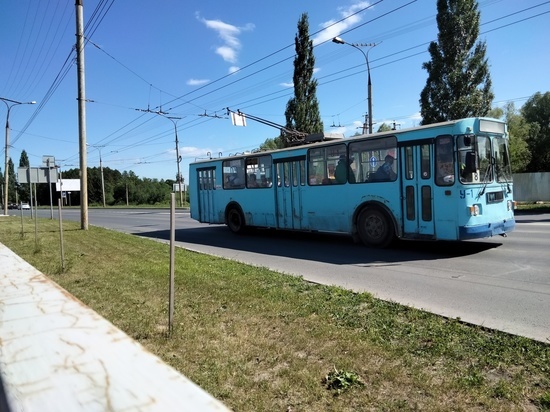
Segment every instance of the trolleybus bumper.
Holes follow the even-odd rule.
[[[463,226],[459,227],[459,239],[461,240],[476,239],[490,237],[497,235],[504,235],[508,232],[511,232],[515,227],[515,219],[509,219],[501,222],[495,223],[491,223],[482,225],[470,226]]]

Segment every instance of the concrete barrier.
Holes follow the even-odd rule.
[[[0,409],[4,410],[7,404],[12,412],[48,411],[229,411],[224,405],[96,313],[0,243],[0,374],[3,385],[0,394]]]

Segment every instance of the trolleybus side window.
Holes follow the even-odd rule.
[[[244,159],[232,159],[223,161],[223,185],[224,189],[237,189],[244,188],[245,184],[245,174]]]
[[[339,144],[337,145],[327,146],[308,150],[308,158],[309,184],[314,186],[316,185],[343,184],[346,180],[345,173],[343,179],[338,176],[341,180],[337,180],[336,174],[339,160],[346,162],[347,157],[346,144]]]
[[[247,188],[262,188],[271,187],[272,182],[272,178],[271,174],[272,170],[272,161],[271,156],[258,156],[256,157],[250,157],[246,159],[246,184]]]
[[[397,151],[396,149],[397,143],[395,135],[379,139],[371,139],[350,143],[349,147],[350,151],[350,156],[354,158],[353,170],[356,176],[355,182],[394,181],[397,176]]]

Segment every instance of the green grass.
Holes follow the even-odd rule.
[[[517,214],[533,214],[546,213],[550,213],[550,202],[531,202],[533,203],[521,202],[523,203],[518,203],[515,212]]]
[[[25,218],[23,237],[20,218],[0,219],[0,241],[157,355],[236,411],[417,411],[499,411],[550,410],[550,345],[469,325],[377,299],[366,293],[354,293],[340,288],[314,285],[299,278],[181,249],[176,250],[176,288],[175,323],[171,336],[167,335],[169,247],[162,243],[95,227],[83,232],[76,223],[64,222],[66,270],[62,273],[59,254],[58,221],[38,219],[38,243],[34,243],[34,222]]]

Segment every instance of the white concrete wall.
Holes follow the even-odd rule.
[[[0,243],[0,372],[10,409],[14,412],[80,411],[229,411],[225,406],[113,325],[79,301]],[[3,403],[0,398],[0,410]]]
[[[542,173],[521,173],[513,175],[514,189],[514,200],[522,202],[550,201],[550,172],[544,172]]]

